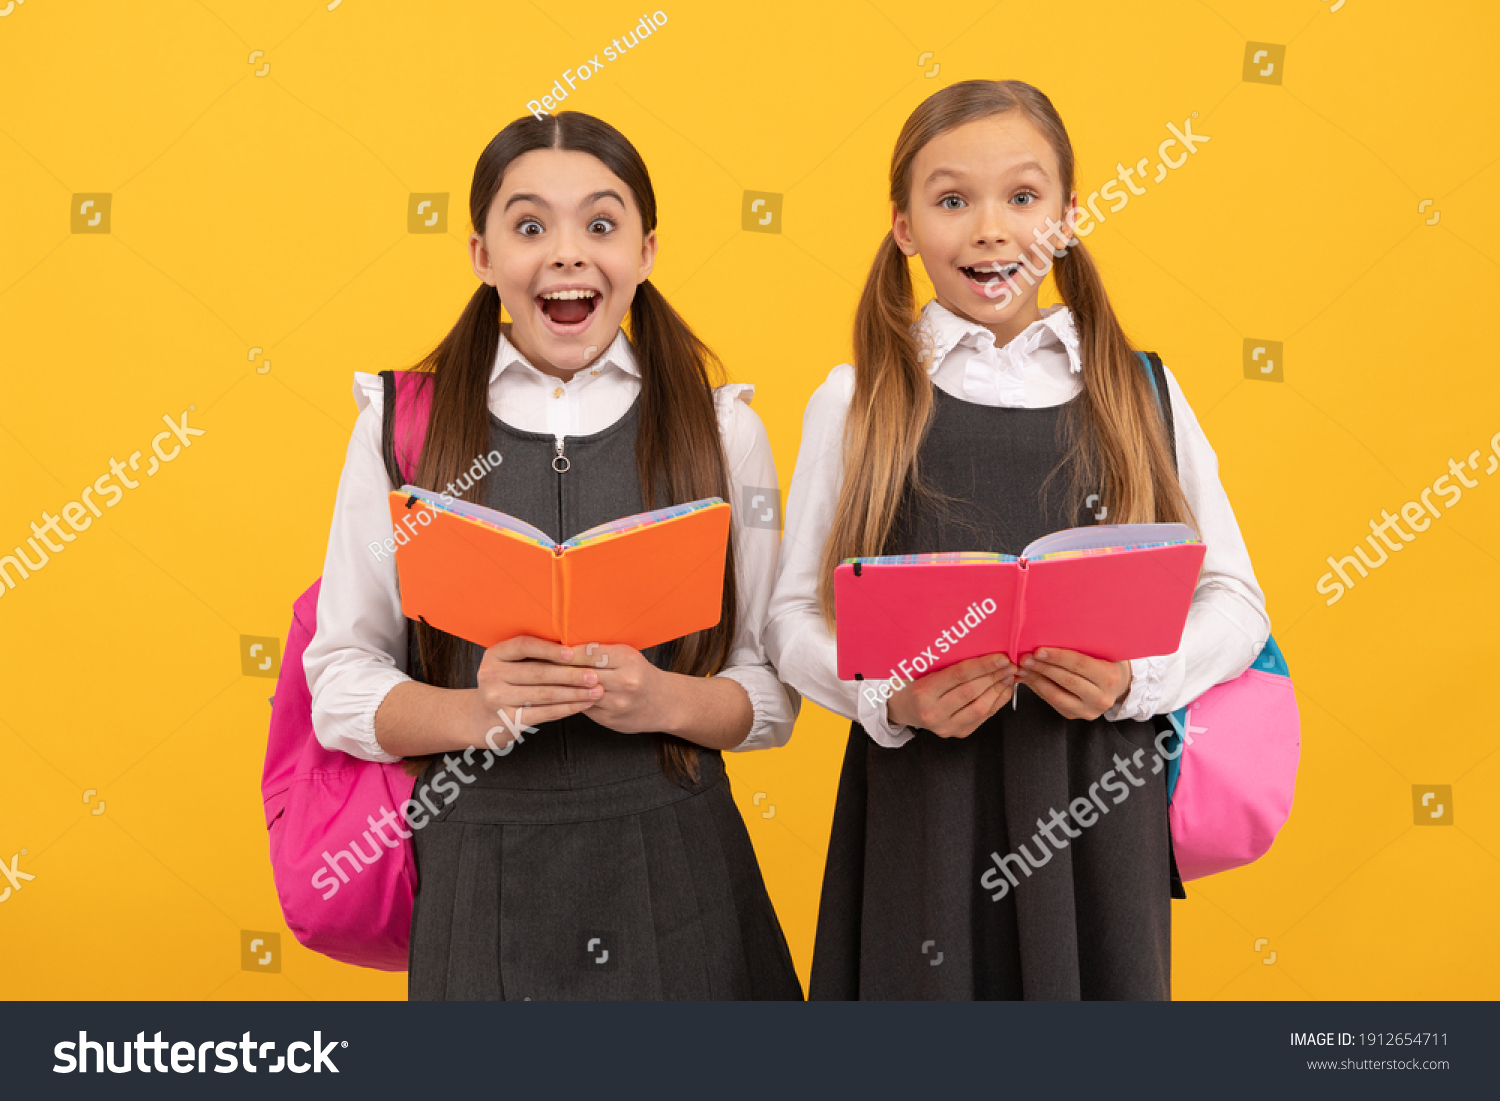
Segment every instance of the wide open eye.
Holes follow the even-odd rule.
[[[939,205],[945,209],[952,210],[960,209],[962,205],[965,205],[963,199],[955,194],[949,194],[939,200]],[[961,205],[955,206],[947,205],[950,199]]]
[[[545,231],[540,222],[533,217],[528,216],[522,219],[517,225],[517,232],[523,236],[534,237]],[[530,232],[528,227],[535,227],[536,232]]]
[[[604,227],[597,235],[603,235],[611,231],[615,228],[615,224],[613,220],[609,218],[601,216],[594,219],[590,222],[588,228],[592,234],[596,226],[600,226]]]

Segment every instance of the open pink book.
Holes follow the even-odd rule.
[[[1028,545],[1020,556],[975,552],[905,555],[845,560],[835,571],[836,638],[839,679],[912,679],[976,656],[1002,652],[1012,659],[1046,645],[1113,661],[1173,653],[1178,647],[1206,549],[1188,525],[1172,523],[1088,526],[1055,532]]]

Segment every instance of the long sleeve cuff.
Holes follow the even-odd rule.
[[[1104,713],[1104,717],[1110,721],[1135,720],[1140,721],[1148,719],[1157,713],[1162,699],[1162,693],[1168,662],[1175,659],[1181,664],[1181,659],[1175,655],[1163,655],[1130,660],[1132,678],[1130,688],[1124,700]]]
[[[750,700],[754,717],[751,729],[743,741],[729,751],[740,752],[784,746],[790,739],[800,707],[800,696],[795,690],[781,683],[769,666],[747,666],[728,667],[715,675],[732,680],[743,688]]]
[[[323,697],[334,695],[332,691],[316,694],[313,707],[314,729],[325,748],[343,752],[359,759],[387,763],[403,760],[400,756],[390,754],[381,747],[375,735],[375,715],[388,693],[397,685],[411,679],[408,675],[395,668],[371,668],[367,666],[362,671],[359,697],[324,702]]]
[[[911,727],[891,724],[888,712],[888,702],[878,690],[889,681],[860,681],[858,697],[858,721],[875,743],[887,748],[898,748],[915,736]]]

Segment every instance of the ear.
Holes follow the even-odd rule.
[[[918,248],[910,232],[910,221],[907,214],[893,207],[892,216],[892,234],[898,246],[907,257],[913,257],[918,255]]]
[[[654,269],[657,247],[657,232],[653,230],[643,238],[641,253],[641,260],[638,272],[637,285],[647,280]]]
[[[1076,232],[1077,221],[1083,208],[1079,206],[1077,199],[1077,191],[1070,193],[1068,203],[1063,212],[1062,223],[1067,232],[1067,236],[1070,246],[1075,243],[1081,243],[1081,239]]]
[[[471,263],[473,269],[482,282],[493,286],[497,281],[492,260],[488,249],[482,236],[476,233],[471,233],[468,241]]]

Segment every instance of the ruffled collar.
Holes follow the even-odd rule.
[[[1079,342],[1074,316],[1066,306],[1059,303],[1041,310],[1041,319],[1034,322],[1004,346],[996,348],[994,335],[990,330],[955,314],[933,298],[924,308],[917,324],[920,346],[930,355],[925,367],[931,375],[951,350],[964,343],[980,353],[994,349],[998,363],[1021,367],[1044,342],[1058,342],[1066,350],[1072,374],[1082,370]]]

